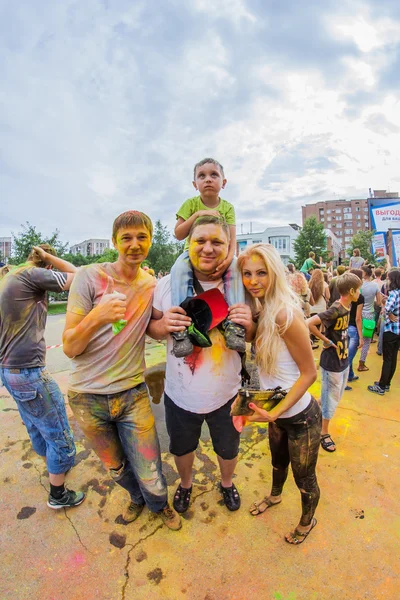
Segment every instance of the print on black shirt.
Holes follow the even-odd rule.
[[[335,372],[340,372],[344,370],[348,367],[348,334],[349,316],[350,310],[345,308],[339,301],[335,301],[327,310],[318,315],[322,323],[325,327],[324,335],[335,344],[337,348],[331,347],[323,350],[320,359],[320,366],[328,371]]]

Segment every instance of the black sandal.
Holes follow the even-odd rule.
[[[219,488],[226,506],[230,511],[235,511],[239,509],[241,504],[240,497],[237,489],[233,483],[231,487],[226,488],[222,486],[221,481],[219,484]]]
[[[186,512],[189,506],[192,490],[192,486],[189,488],[183,488],[180,483],[174,495],[173,506],[176,512],[181,513]]]
[[[330,435],[331,434],[326,434],[322,436],[320,441],[322,448],[328,452],[332,452],[336,451],[336,447],[332,448],[332,446],[336,446],[333,440]],[[326,441],[329,437],[330,441]]]

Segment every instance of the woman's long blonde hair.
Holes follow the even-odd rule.
[[[291,324],[295,313],[302,314],[300,306],[300,299],[290,287],[285,276],[285,268],[278,252],[272,245],[259,243],[252,246],[241,253],[238,258],[238,266],[243,273],[244,261],[255,255],[264,262],[269,280],[268,288],[265,293],[264,304],[260,312],[256,337],[256,361],[260,368],[267,373],[273,375],[277,370],[277,359],[281,337]],[[283,313],[284,321],[282,325],[278,326],[277,321],[278,313]],[[256,304],[253,299],[252,307],[255,308]]]

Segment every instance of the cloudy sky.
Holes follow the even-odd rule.
[[[228,182],[224,197],[235,204],[239,232],[248,230],[250,220],[255,231],[274,224],[301,223],[301,204],[322,199],[368,197],[368,188],[400,190],[400,2],[396,0],[302,0],[134,0],[22,0],[0,7],[0,236],[18,231],[26,219],[48,235],[58,226],[63,240],[75,243],[89,237],[109,237],[112,221],[120,212],[132,208],[142,210],[172,228],[175,212],[184,199],[193,195],[192,165],[205,156],[214,156],[224,165]]]

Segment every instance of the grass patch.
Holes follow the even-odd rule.
[[[48,305],[48,314],[50,315],[65,314],[66,312],[67,302],[56,302]]]

